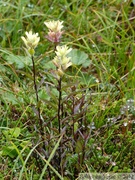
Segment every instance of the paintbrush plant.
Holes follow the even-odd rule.
[[[24,48],[27,54],[31,57],[32,61],[33,69],[33,78],[35,91],[37,104],[37,108],[38,116],[40,127],[40,131],[42,139],[43,140],[44,131],[43,127],[43,123],[41,117],[40,109],[39,104],[39,99],[37,86],[36,79],[36,72],[35,63],[34,59],[35,49],[37,46],[40,40],[40,36],[39,38],[38,33],[32,33],[32,30],[28,31],[30,32],[25,32],[26,36],[27,37],[22,36],[21,38],[23,41],[26,47]]]

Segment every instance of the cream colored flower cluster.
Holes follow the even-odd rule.
[[[34,33],[33,35],[32,31],[27,32],[24,34],[26,34],[26,38],[22,36],[21,38],[23,41],[27,49],[30,54],[30,55],[34,55],[35,51],[34,50],[37,46],[40,40],[40,37],[38,37],[38,33]]]
[[[46,37],[48,40],[54,43],[56,43],[60,42],[61,37],[63,33],[62,29],[63,27],[63,21],[58,21],[60,20],[56,21],[44,22],[44,23],[47,27],[49,30],[48,35]]]
[[[71,50],[71,48],[69,48],[66,46],[56,46],[56,52],[55,50],[56,55],[54,59],[53,60],[54,65],[58,68],[57,69],[55,72],[55,77],[56,75],[58,80],[59,79],[63,76],[64,72],[68,67],[72,65],[72,63],[70,61],[70,57],[67,57],[67,55]],[[44,23],[47,27],[49,30],[48,35],[45,37],[50,41],[56,43],[60,42],[60,39],[62,35],[63,31],[62,32],[63,25],[63,21],[52,21],[48,22],[44,22]],[[35,52],[35,48],[36,48],[40,40],[40,36],[39,38],[38,33],[32,33],[32,31],[30,31],[25,33],[26,35],[26,37],[24,37],[22,36],[21,38],[23,41],[26,47],[26,51],[32,56],[33,56]]]
[[[62,77],[64,73],[64,72],[68,67],[72,65],[72,63],[70,61],[71,58],[66,56],[68,55],[67,54],[72,50],[71,48],[67,49],[69,48],[65,45],[66,46],[57,46],[56,48],[56,52],[55,50],[56,55],[54,59],[53,60],[54,65],[57,67],[57,71],[55,71],[55,74],[59,75],[57,77],[59,80],[61,76]]]
[[[60,20],[56,21],[52,20],[54,21],[44,22],[44,23],[50,31],[54,32],[58,32],[61,31],[61,30],[63,27],[62,23],[63,25],[63,21],[58,21]]]

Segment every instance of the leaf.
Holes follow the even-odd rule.
[[[2,133],[6,138],[6,139],[10,140],[12,138],[10,134],[9,136],[9,130],[3,130]]]
[[[50,96],[48,96],[48,95],[45,90],[46,89],[42,89],[39,91],[39,95],[40,99],[44,100],[48,100],[49,101],[50,100]]]
[[[75,122],[74,125],[74,132],[77,132],[79,126],[78,122]]]
[[[9,147],[5,146],[2,148],[2,155],[5,156],[3,155],[8,156],[12,158],[16,157],[18,155],[17,152],[13,146],[7,146]]]
[[[76,146],[75,151],[77,153],[82,153],[84,144],[83,140],[81,140],[80,139],[76,142]]]
[[[52,61],[47,61],[49,62],[45,62],[45,69],[48,69],[46,70],[51,69],[56,69],[56,68]]]
[[[17,128],[11,128],[9,131],[12,136],[16,138],[20,135],[20,128],[16,127]]]
[[[8,103],[12,103],[12,105],[14,105],[18,104],[17,99],[14,94],[11,93],[13,92],[2,92],[4,91],[0,92],[0,94],[3,100],[8,104]]]
[[[14,94],[13,95],[11,91],[11,93],[9,92],[3,92],[3,90],[0,94],[3,100],[7,103],[12,103],[14,105],[18,104],[17,99]]]
[[[71,57],[71,60],[70,61],[75,65],[83,65],[81,66],[85,67],[89,66],[91,62],[89,58],[88,59],[88,55],[84,52],[77,49],[73,49],[68,55],[68,57]]]
[[[8,54],[10,55],[6,55],[4,58],[8,61],[9,64],[15,64],[15,65],[17,69],[21,69],[25,67],[26,66],[31,66],[32,64],[31,58],[27,56],[21,56],[12,54]]]

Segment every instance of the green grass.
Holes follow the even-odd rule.
[[[125,1],[119,0],[115,0],[111,1],[107,0],[101,1],[89,0],[73,0],[47,1],[41,0],[37,1],[17,0],[13,2],[9,0],[0,2],[0,107],[0,134],[1,138],[0,155],[0,179],[23,179],[34,180],[51,178],[52,179],[76,179],[79,173],[90,172],[135,172],[135,119],[135,91],[135,75],[134,71],[135,57],[135,31],[135,12],[132,0]],[[58,20],[64,21],[64,31],[60,45],[67,45],[73,49],[71,56],[74,63],[66,72],[62,82],[62,100],[63,112],[61,120],[63,134],[59,134],[58,128],[57,111],[59,95],[57,80],[52,76],[51,71],[54,67],[51,61],[55,56],[53,43],[51,43],[44,37],[47,33],[47,29],[43,21]],[[34,33],[38,32],[40,37],[40,41],[36,51],[35,59],[37,84],[40,101],[38,105],[41,111],[41,115],[44,122],[44,130],[45,134],[44,141],[46,147],[44,150],[40,132],[40,128],[37,116],[37,111],[35,93],[33,86],[33,76],[31,59],[26,55],[21,38],[26,32],[32,29]],[[60,148],[62,148],[62,159],[60,168],[58,162]]]

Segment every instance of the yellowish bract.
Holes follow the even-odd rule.
[[[55,32],[60,32],[63,27],[62,23],[63,25],[63,21],[58,21],[60,20],[56,21],[52,20],[54,21],[44,22],[44,23],[50,31],[54,32],[57,33]]]
[[[57,71],[57,75],[60,77],[62,77],[64,73],[64,72],[68,67],[72,65],[72,62],[70,61],[70,57],[67,57],[67,54],[73,49],[66,47],[68,46],[57,46],[56,49],[55,54],[56,52],[56,55],[53,60],[54,65],[58,68]]]
[[[32,31],[28,31],[30,32],[25,32],[26,36],[27,37],[22,36],[21,38],[23,41],[27,49],[30,54],[30,55],[34,55],[35,51],[34,50],[37,46],[40,40],[40,37],[38,37],[38,33],[32,33]]]

